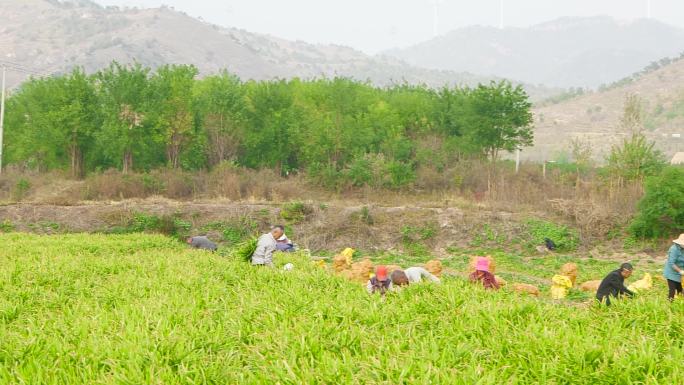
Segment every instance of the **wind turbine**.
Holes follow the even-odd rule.
[[[439,6],[444,3],[444,0],[432,0],[433,8],[433,36],[436,37],[439,35]]]
[[[652,0],[647,0],[647,19],[651,19],[651,4]]]
[[[500,29],[504,29],[504,0],[500,0],[500,18],[499,27]]]

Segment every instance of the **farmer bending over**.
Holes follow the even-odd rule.
[[[500,285],[496,282],[495,276],[489,271],[490,262],[487,258],[481,257],[477,259],[475,268],[475,272],[471,273],[469,277],[471,282],[481,282],[485,289],[489,289],[498,290]]]
[[[390,274],[390,278],[392,283],[392,290],[396,290],[404,286],[408,286],[410,282],[409,278],[405,272],[401,270],[395,270]]]
[[[675,239],[668,252],[668,257],[663,274],[667,280],[669,292],[668,294],[668,298],[671,302],[677,294],[682,295],[682,276],[684,273],[684,254],[683,250],[684,246],[684,234],[681,234],[678,239]]]
[[[633,271],[633,266],[629,263],[623,263],[620,268],[608,274],[601,282],[597,291],[596,298],[601,303],[605,302],[606,305],[610,306],[611,302],[610,301],[611,297],[618,298],[624,295],[633,296],[633,292],[627,289],[624,284],[624,280],[630,277]]]
[[[188,237],[186,241],[192,248],[207,250],[212,251],[216,251],[217,245],[205,236],[195,236],[193,237]]]
[[[283,233],[283,235],[275,240],[277,241],[276,247],[278,251],[287,252],[292,252],[296,251],[295,247],[292,241]]]
[[[388,291],[392,289],[392,282],[388,275],[388,271],[386,266],[380,265],[376,267],[375,275],[368,281],[367,286],[367,290],[369,294],[379,293],[383,295]]]
[[[424,279],[433,282],[438,283],[440,282],[439,278],[438,278],[422,267],[410,267],[404,271],[404,272],[408,279],[409,283],[415,283],[420,282]]]
[[[270,232],[259,237],[256,249],[252,256],[252,265],[265,266],[273,267],[273,254],[277,248],[277,242],[276,240],[282,236],[284,232],[284,226],[278,225],[273,227]]]

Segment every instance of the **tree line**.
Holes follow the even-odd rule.
[[[70,170],[73,177],[82,177],[88,173],[117,168],[124,172],[145,171],[156,168],[209,169],[225,163],[247,168],[272,168],[280,173],[303,172],[324,184],[344,179],[354,185],[382,184],[387,187],[400,187],[411,182],[417,167],[430,167],[440,171],[466,157],[480,157],[495,161],[501,152],[531,145],[533,141],[531,104],[524,90],[507,82],[499,82],[473,87],[432,89],[425,86],[398,85],[382,88],[344,78],[308,80],[243,81],[227,72],[199,79],[197,68],[191,65],[168,65],[152,70],[139,64],[123,65],[115,62],[91,76],[79,68],[65,75],[28,80],[12,93],[7,102],[6,133],[6,162],[43,171],[57,169]]]

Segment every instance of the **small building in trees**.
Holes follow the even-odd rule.
[[[671,161],[671,165],[684,165],[684,152],[679,152],[675,154]]]

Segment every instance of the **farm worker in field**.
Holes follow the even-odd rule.
[[[684,234],[681,234],[678,238],[673,241],[673,245],[669,249],[667,262],[666,262],[663,275],[667,280],[669,292],[668,294],[668,298],[671,302],[677,294],[682,295],[682,276],[684,273],[684,254],[683,250],[684,246]]]
[[[277,241],[284,233],[284,227],[280,225],[274,226],[270,232],[260,236],[257,242],[257,246],[252,256],[252,265],[265,266],[273,267],[273,254],[277,249]]]
[[[406,273],[402,270],[397,269],[399,270],[395,270],[391,273],[390,277],[392,284],[392,289],[396,289],[400,288],[404,286],[408,286],[410,282],[409,278]]]
[[[379,293],[383,295],[388,291],[392,289],[392,282],[388,275],[388,271],[386,266],[380,265],[376,267],[375,274],[367,283],[367,290],[369,294]]]
[[[629,263],[623,263],[620,268],[608,274],[601,282],[597,291],[596,298],[601,303],[605,302],[606,305],[610,305],[610,298],[617,298],[623,295],[633,296],[633,292],[626,288],[624,284],[624,280],[630,277],[633,271],[633,266]]]
[[[195,236],[193,237],[188,237],[186,241],[192,248],[201,249],[212,251],[217,251],[217,245],[205,236]]]
[[[433,282],[438,283],[440,282],[439,278],[438,278],[422,267],[410,267],[404,271],[405,275],[407,276],[409,283],[415,283],[420,282],[424,279]]]
[[[486,257],[481,257],[476,260],[475,272],[471,273],[469,277],[471,282],[481,282],[485,289],[489,289],[498,290],[500,285],[496,282],[495,276],[489,271],[490,262]]]
[[[277,244],[276,243],[276,247],[278,251],[287,252],[294,252],[295,250],[294,243],[289,240],[287,236],[283,233],[283,235],[276,240]]]

